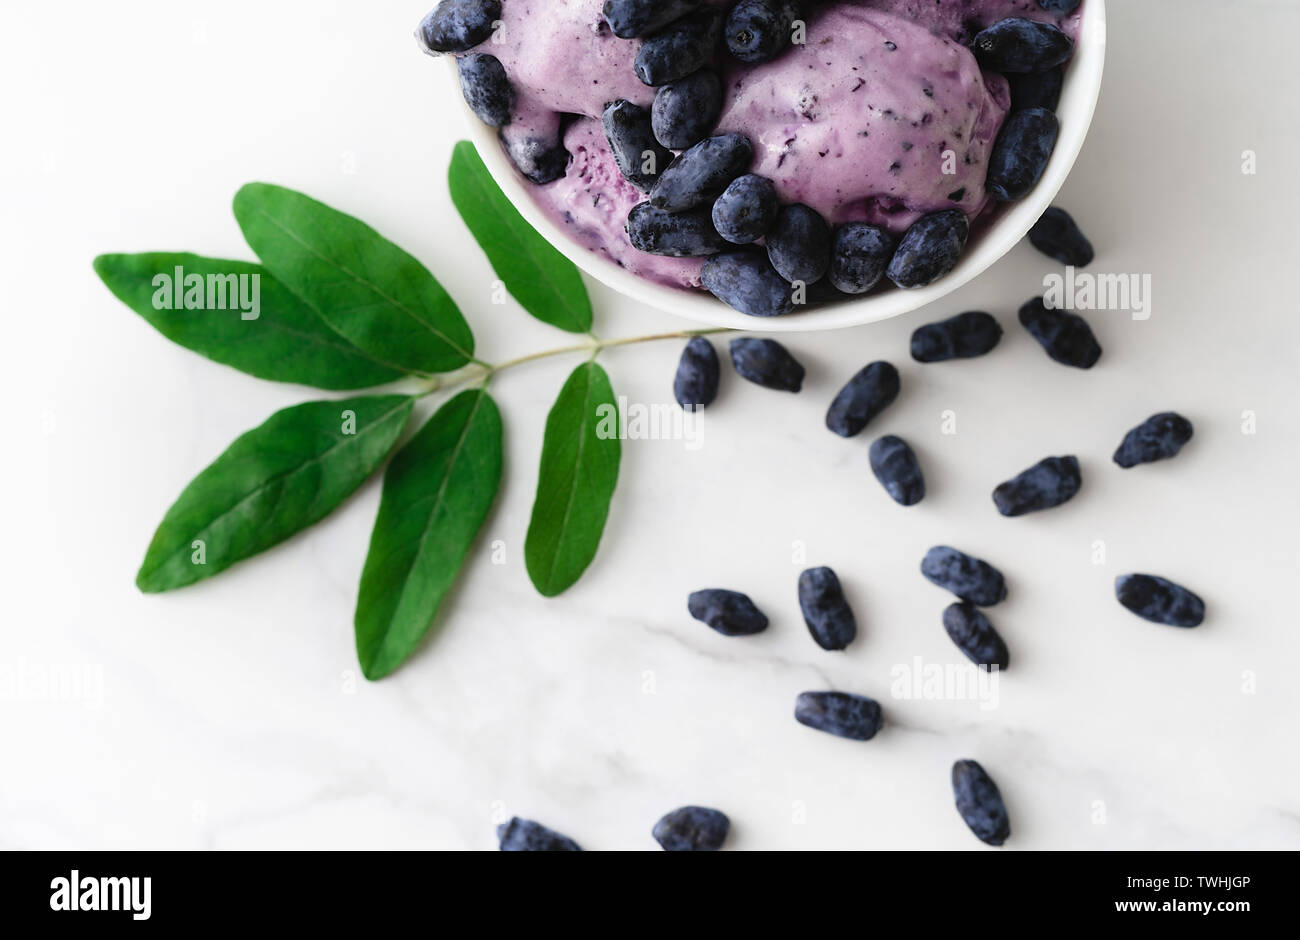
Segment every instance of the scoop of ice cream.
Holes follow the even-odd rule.
[[[973,218],[987,205],[984,183],[988,154],[1010,104],[1006,82],[997,75],[984,76],[969,50],[919,24],[871,9],[840,4],[817,12],[807,23],[807,44],[790,48],[782,57],[760,68],[735,70],[729,75],[728,98],[718,129],[748,134],[756,151],[752,172],[774,179],[783,202],[805,202],[833,223],[860,219],[900,232],[926,212],[959,207]]]

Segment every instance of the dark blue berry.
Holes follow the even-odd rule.
[[[800,607],[806,624],[813,638],[820,647],[829,651],[843,650],[855,639],[857,632],[855,617],[844,595],[840,581],[833,570],[827,566],[805,570],[798,580],[798,595]]]
[[[569,155],[558,138],[553,140],[537,137],[519,137],[503,134],[502,138],[508,156],[516,168],[525,178],[538,185],[545,185],[565,175],[569,161]]]
[[[1038,183],[1053,153],[1059,133],[1059,123],[1055,113],[1044,108],[1032,108],[1013,113],[1007,118],[999,134],[990,157],[986,185],[986,190],[999,201],[1008,202],[1022,198]]]
[[[982,607],[995,605],[1005,599],[1007,592],[1004,577],[1000,571],[986,562],[968,555],[948,546],[936,546],[928,551],[921,564],[921,572],[929,581],[950,592],[961,599]]]
[[[467,103],[476,116],[486,124],[493,127],[500,127],[511,122],[515,100],[515,94],[504,67],[496,57],[487,54],[473,53],[457,58],[458,74],[463,95]]]
[[[720,380],[720,362],[715,349],[710,341],[700,335],[691,339],[682,353],[674,381],[674,391],[675,399],[683,409],[696,410],[704,408],[711,404],[716,397]]]
[[[770,179],[753,174],[745,174],[733,180],[713,204],[712,213],[714,226],[724,239],[735,244],[749,244],[767,234],[775,223],[781,208],[774,184]]]
[[[781,344],[772,339],[744,337],[731,340],[730,353],[734,368],[742,378],[766,388],[796,393],[800,391],[806,370]]]
[[[638,188],[647,192],[653,187],[659,174],[673,159],[671,151],[661,146],[654,136],[649,111],[626,100],[620,99],[607,104],[602,113],[601,123],[621,175]]]
[[[984,614],[968,601],[950,605],[943,613],[943,623],[946,631],[956,646],[973,662],[985,669],[995,666],[1000,670],[1005,670],[1009,664],[1009,654],[1005,643]]]
[[[833,235],[829,279],[836,289],[847,294],[861,294],[871,290],[881,280],[898,244],[887,230],[862,222],[852,222],[836,227]]]
[[[768,626],[769,620],[754,604],[748,596],[738,592],[720,589],[707,589],[692,593],[688,600],[688,609],[692,617],[706,624],[717,632],[729,637],[754,635],[763,632]]]
[[[726,815],[718,810],[695,806],[686,806],[670,812],[658,821],[652,831],[653,837],[665,851],[716,851],[722,848],[729,832],[730,820]]]
[[[988,71],[1007,73],[1029,73],[1042,72],[1062,64],[1073,54],[1074,42],[1056,26],[1023,18],[1008,18],[993,24],[974,37],[972,50],[981,67]]]
[[[643,83],[650,86],[661,86],[689,75],[710,64],[713,59],[722,25],[721,14],[713,10],[704,10],[681,18],[643,41],[635,59],[634,70]]]
[[[960,314],[943,321],[927,324],[914,331],[911,340],[911,355],[917,362],[930,363],[978,357],[986,354],[998,345],[1003,334],[1002,329],[995,318],[985,312],[973,311]]]
[[[1138,616],[1153,623],[1185,628],[1192,628],[1200,625],[1205,619],[1205,605],[1201,598],[1187,589],[1162,577],[1140,574],[1129,574],[1118,577],[1115,584],[1117,598],[1122,605]]]
[[[674,150],[684,150],[698,143],[710,134],[717,122],[723,103],[721,81],[714,72],[702,69],[690,75],[661,87],[656,94],[651,110],[653,131],[660,144]]]
[[[825,220],[814,210],[804,204],[793,204],[781,208],[774,226],[765,239],[770,262],[786,281],[811,284],[825,276],[830,264],[831,232]]]
[[[970,231],[969,221],[964,212],[953,209],[925,215],[910,227],[903,237],[888,266],[887,274],[896,285],[906,289],[924,287],[949,273],[957,264],[965,247]]]
[[[500,851],[534,851],[538,852],[581,851],[580,846],[573,840],[533,821],[514,817],[510,821],[499,826],[497,830]]]
[[[650,202],[658,208],[674,212],[689,209],[714,200],[735,178],[747,170],[753,158],[752,144],[745,135],[732,133],[706,139],[679,154],[662,172],[650,195]]]
[[[647,253],[671,257],[698,257],[712,255],[724,247],[726,242],[716,233],[708,211],[700,209],[679,213],[671,213],[655,208],[646,202],[635,205],[629,214],[625,227],[630,243],[637,249]]]
[[[1063,310],[1046,308],[1043,298],[1039,297],[1029,301],[1019,309],[1019,321],[1055,362],[1069,366],[1088,370],[1100,360],[1102,350],[1087,322],[1081,317]]]
[[[1007,75],[1011,97],[1011,110],[1015,111],[1036,108],[1044,108],[1048,110],[1055,111],[1059,102],[1064,80],[1064,70],[1060,67],[1041,72]]]
[[[1038,6],[1045,11],[1062,16],[1073,13],[1079,6],[1082,0],[1037,0]]]
[[[750,316],[763,317],[781,316],[790,313],[794,308],[790,285],[773,269],[765,253],[757,250],[747,251],[733,250],[709,257],[702,266],[701,283],[720,300],[740,312]]]
[[[989,845],[1001,846],[1010,835],[1010,822],[1002,797],[995,783],[980,764],[973,760],[959,760],[953,764],[951,777],[956,807],[963,820],[977,838]]]
[[[1093,246],[1081,231],[1075,221],[1065,210],[1051,206],[1029,232],[1030,243],[1042,253],[1065,265],[1083,268],[1094,260]]]
[[[795,717],[798,722],[808,727],[844,738],[861,741],[870,740],[880,729],[882,722],[882,711],[879,703],[869,697],[840,692],[803,692],[796,699]]]
[[[843,437],[852,437],[858,434],[876,417],[895,401],[900,391],[900,377],[896,368],[888,362],[878,361],[868,365],[853,376],[837,395],[828,410],[825,423],[831,431]]]
[[[1190,421],[1177,413],[1166,412],[1154,415],[1128,433],[1115,453],[1113,458],[1115,463],[1126,469],[1142,464],[1171,458],[1177,455],[1193,435],[1193,427]]]
[[[796,298],[796,302],[812,307],[849,299],[853,296],[838,289],[831,281],[828,276],[806,287],[801,298]]]
[[[437,7],[422,20],[417,31],[417,38],[426,52],[431,54],[464,52],[487,40],[493,31],[493,24],[501,19],[501,0],[443,0]]]
[[[726,43],[733,56],[742,61],[753,64],[772,60],[790,45],[793,23],[799,16],[798,5],[790,0],[741,0],[731,10],[727,18],[725,30]]]
[[[1079,462],[1075,456],[1048,457],[997,487],[993,493],[993,500],[998,510],[1003,516],[1014,517],[1059,506],[1071,500],[1081,490],[1082,480]]]
[[[603,7],[603,16],[615,35],[624,39],[645,36],[655,31],[697,8],[701,0],[606,0]]]
[[[890,435],[875,440],[869,450],[869,461],[873,473],[894,501],[905,507],[917,504],[924,498],[925,492],[924,480],[918,460],[909,445],[900,438]]]

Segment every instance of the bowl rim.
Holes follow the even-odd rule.
[[[492,177],[524,219],[584,273],[624,296],[699,325],[771,333],[804,332],[850,328],[903,315],[940,300],[974,280],[1021,242],[1061,190],[1084,145],[1099,98],[1105,62],[1107,37],[1105,0],[1085,0],[1077,49],[1068,68],[1057,113],[1060,124],[1057,146],[1041,179],[1028,196],[1004,209],[1000,217],[973,241],[954,270],[928,287],[910,290],[892,289],[774,318],[752,317],[731,309],[707,292],[672,287],[646,280],[572,240],[560,225],[545,214],[529,192],[530,184],[513,167],[500,144],[495,130],[478,120],[461,98],[454,57],[447,56],[446,70],[467,132]]]

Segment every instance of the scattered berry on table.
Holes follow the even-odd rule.
[[[942,618],[945,629],[952,641],[970,660],[986,670],[994,666],[1003,671],[1009,666],[1009,654],[1005,643],[987,618],[979,609],[969,602],[960,602],[951,605],[945,609]]]
[[[1044,254],[1065,265],[1077,267],[1083,267],[1091,263],[1095,256],[1093,247],[1068,212],[1057,207],[1050,207],[1029,232],[1029,240],[1034,247]]]
[[[580,846],[573,840],[538,823],[530,820],[514,817],[509,821],[500,825],[497,830],[500,851],[534,851],[545,852],[568,851],[581,851]]]
[[[798,595],[800,607],[806,624],[813,638],[822,649],[830,651],[844,650],[857,636],[856,620],[843,592],[842,586],[835,572],[830,567],[819,567],[804,571],[798,581]]]
[[[829,430],[843,437],[852,437],[864,430],[867,425],[893,403],[899,395],[901,384],[899,373],[891,363],[878,361],[869,364],[853,376],[840,391],[829,407],[826,418],[826,424]]]
[[[993,491],[993,500],[998,510],[1003,516],[1014,517],[1059,506],[1069,501],[1080,491],[1082,483],[1081,471],[1078,459],[1073,456],[1047,457],[999,486]]]
[[[1128,432],[1113,457],[1115,463],[1126,469],[1142,464],[1171,458],[1177,455],[1193,435],[1193,426],[1189,420],[1175,412],[1164,412],[1152,416],[1140,425]]]
[[[961,599],[981,607],[993,606],[1004,600],[1007,594],[1004,576],[999,570],[983,560],[967,555],[949,546],[935,546],[928,551],[921,564],[921,573],[930,581]]]
[[[888,435],[875,440],[869,450],[869,460],[872,472],[893,500],[904,507],[915,505],[923,499],[925,494],[924,478],[918,461],[911,447],[899,437]]]
[[[1153,623],[1184,628],[1198,627],[1205,619],[1205,604],[1201,598],[1186,588],[1162,577],[1142,574],[1127,574],[1117,578],[1115,584],[1116,596],[1120,603],[1134,614]]]
[[[951,777],[956,806],[960,816],[976,837],[987,844],[1000,847],[1010,836],[1010,822],[1004,802],[996,784],[980,764],[973,760],[959,760],[953,764]]]
[[[652,831],[653,837],[665,851],[716,851],[722,848],[730,829],[730,820],[725,814],[715,809],[696,806],[685,806],[668,813],[657,822]]]
[[[769,623],[768,618],[761,612],[747,595],[735,591],[719,589],[707,589],[692,593],[688,599],[688,609],[692,617],[706,624],[717,632],[730,637],[755,635],[764,631]]]
[[[731,340],[730,352],[734,368],[741,377],[758,385],[771,389],[796,393],[800,391],[806,370],[781,344],[772,339],[745,337]]]
[[[996,347],[1002,338],[1003,331],[996,319],[986,312],[972,311],[960,314],[945,320],[924,325],[915,330],[911,338],[911,354],[914,360],[923,363],[932,363],[983,356]]]
[[[882,722],[882,711],[879,703],[867,697],[846,692],[802,692],[796,700],[795,717],[798,722],[808,727],[840,737],[860,741],[870,740],[880,729]]]
[[[720,362],[713,344],[702,335],[691,339],[683,351],[674,380],[674,393],[676,401],[683,409],[694,410],[705,408],[713,402],[716,397],[720,380]]]
[[[1080,316],[1066,311],[1046,307],[1042,296],[1029,301],[1019,309],[1019,321],[1055,362],[1081,369],[1089,369],[1098,362],[1102,354],[1101,347],[1087,322]]]

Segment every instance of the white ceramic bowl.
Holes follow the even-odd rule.
[[[584,272],[628,297],[700,324],[741,329],[752,332],[787,332],[836,329],[878,321],[910,312],[942,298],[977,277],[1021,241],[1060,191],[1084,143],[1099,95],[1106,52],[1105,0],[1085,0],[1079,45],[1068,69],[1059,108],[1060,132],[1057,146],[1041,181],[1027,197],[1005,209],[993,225],[973,239],[956,269],[930,286],[913,290],[888,289],[857,299],[851,299],[778,318],[755,318],[736,312],[706,292],[682,290],[646,281],[576,243],[536,205],[529,192],[530,184],[514,170],[497,139],[495,130],[482,123],[465,107],[467,131],[494,179],[528,222]],[[446,64],[456,99],[460,97],[455,61],[449,57]]]

